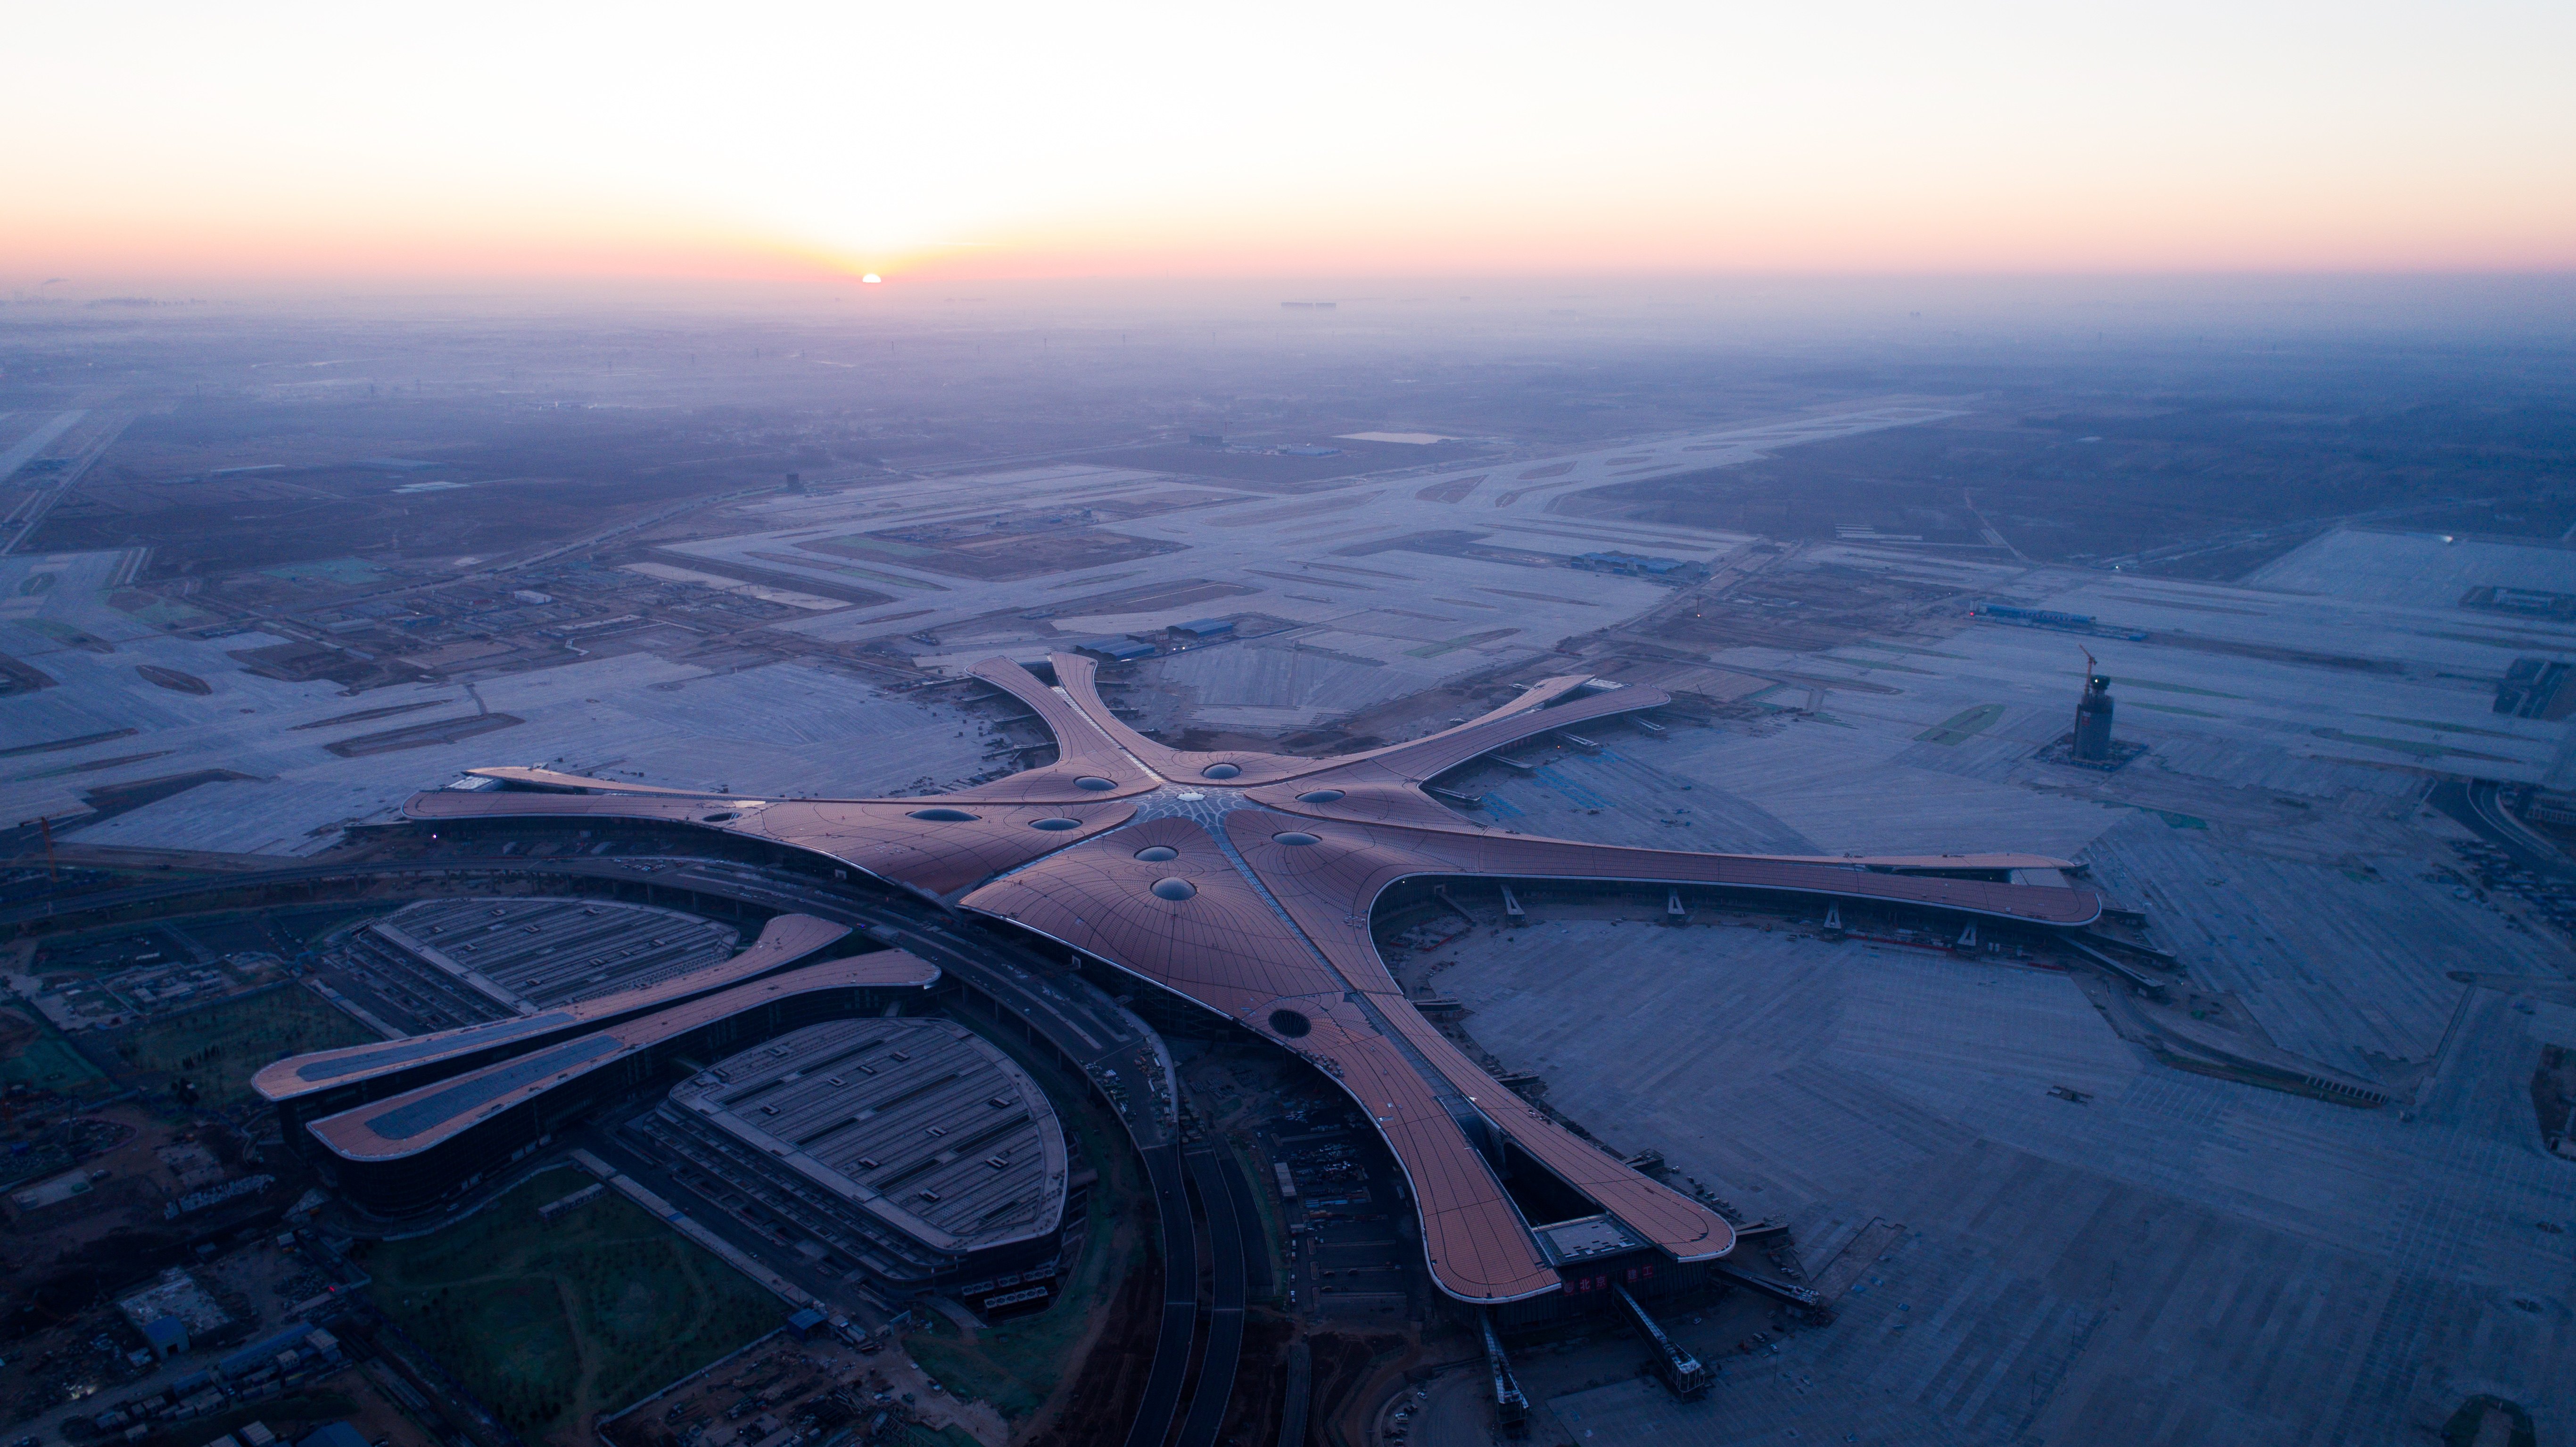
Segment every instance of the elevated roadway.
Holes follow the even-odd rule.
[[[1205,1213],[1212,1242],[1213,1284],[1208,1336],[1199,1381],[1178,1439],[1178,1447],[1214,1447],[1231,1400],[1239,1366],[1247,1302],[1246,1241],[1217,1147],[1203,1144],[1186,1152],[1185,1159]]]
[[[2494,780],[2447,781],[2436,786],[2429,797],[2434,806],[2488,841],[2508,851],[2524,869],[2563,880],[2576,878],[2576,862],[2514,815],[2501,798],[2504,786]]]

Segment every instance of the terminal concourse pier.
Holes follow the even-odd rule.
[[[252,1077],[252,1089],[274,1108],[289,1148],[308,1154],[315,1142],[303,1123],[537,1049],[562,1042],[779,971],[840,942],[850,934],[849,927],[808,915],[790,914],[771,918],[752,945],[728,959],[639,987],[593,996],[542,1011],[530,1006],[480,1024],[305,1054],[268,1064]],[[578,901],[521,901],[525,903],[566,904]]]
[[[587,1118],[602,1105],[655,1085],[682,1058],[703,1059],[799,1026],[879,1011],[930,989],[941,977],[936,967],[902,951],[885,951],[784,971],[547,1044],[305,1122],[317,1170],[355,1206],[376,1216],[397,1217],[426,1212],[470,1190],[492,1174],[551,1145],[555,1131]],[[433,1068],[459,1067],[469,1055],[445,1054]]]
[[[1663,692],[1573,676],[1543,680],[1489,714],[1417,740],[1336,758],[1172,749],[1129,728],[1100,700],[1092,658],[1053,654],[1046,679],[1009,660],[989,659],[973,672],[1023,702],[1057,739],[1056,762],[934,799],[781,800],[644,787],[536,768],[481,768],[462,786],[415,795],[405,813],[427,824],[628,821],[709,830],[785,847],[1048,942],[1216,1014],[1310,1063],[1362,1110],[1401,1168],[1432,1280],[1450,1297],[1526,1322],[1688,1288],[1736,1250],[1737,1231],[1716,1209],[1626,1165],[1504,1087],[1426,1020],[1391,977],[1369,932],[1372,908],[1399,884],[1455,878],[1673,886],[1779,907],[1897,909],[1976,938],[2082,930],[2103,908],[2068,860],[2031,854],[1828,857],[1698,853],[1603,846],[1529,836],[1462,818],[1425,792],[1442,775],[1520,740],[1667,703]]]

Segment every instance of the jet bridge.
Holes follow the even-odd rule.
[[[1499,1425],[1506,1436],[1517,1438],[1527,1436],[1528,1401],[1517,1381],[1490,1317],[1484,1315],[1480,1320],[1492,1392]]]
[[[1705,1394],[1713,1376],[1696,1356],[1680,1347],[1624,1287],[1614,1283],[1616,1298],[1633,1325],[1655,1354],[1655,1365],[1666,1386],[1681,1400],[1693,1400]]]

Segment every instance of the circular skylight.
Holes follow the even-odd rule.
[[[1236,764],[1221,762],[1206,767],[1202,772],[1205,777],[1216,780],[1226,780],[1238,777],[1242,771]]]
[[[1304,1037],[1310,1033],[1312,1026],[1309,1017],[1297,1011],[1283,1008],[1272,1011],[1267,1020],[1273,1032],[1282,1036],[1292,1038]]]
[[[1177,858],[1177,850],[1168,846],[1157,845],[1138,850],[1135,856],[1138,860],[1146,862],[1164,862]]]
[[[1293,831],[1275,834],[1273,838],[1275,842],[1288,846],[1309,846],[1319,842],[1318,837],[1309,833]]]
[[[945,807],[936,807],[910,811],[909,817],[930,822],[967,822],[980,817],[958,809]]]
[[[1085,791],[1102,792],[1113,790],[1118,786],[1112,780],[1096,776],[1083,776],[1075,780],[1076,787]]]
[[[1297,796],[1300,801],[1317,804],[1325,804],[1337,801],[1344,797],[1344,791],[1336,789],[1318,789],[1302,793]]]
[[[1183,901],[1193,898],[1197,890],[1189,881],[1175,877],[1167,877],[1156,882],[1152,887],[1152,893],[1159,898],[1170,901]]]
[[[1080,820],[1064,817],[1049,817],[1032,821],[1031,827],[1042,831],[1059,832],[1080,828]]]

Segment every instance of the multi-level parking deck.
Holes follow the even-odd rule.
[[[419,1021],[438,1026],[459,1026],[553,1010],[576,1002],[649,987],[721,962],[732,954],[739,935],[728,926],[659,908],[575,899],[475,898],[415,903],[352,936],[344,964],[380,992],[390,994]]]
[[[1055,1254],[1068,1184],[1065,1144],[1055,1113],[1036,1084],[998,1049],[954,1022],[931,1019],[869,1019],[816,1024],[719,1062],[674,1091],[640,1127],[732,1210],[768,1233],[791,1232],[893,1284],[923,1286],[1020,1269]]]

